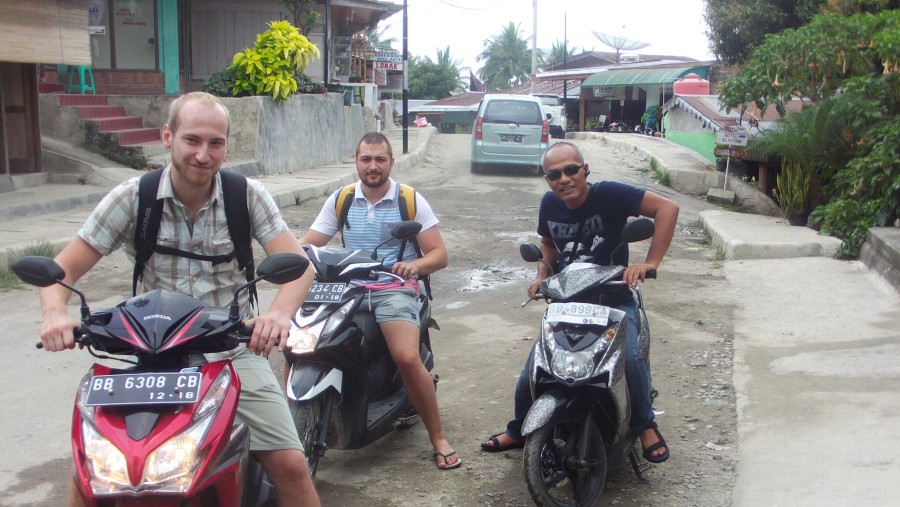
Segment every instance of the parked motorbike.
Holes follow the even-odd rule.
[[[286,390],[300,439],[304,446],[310,471],[315,476],[319,462],[329,448],[356,449],[366,446],[397,428],[406,428],[418,421],[418,415],[411,406],[399,372],[392,359],[374,315],[360,307],[368,288],[350,282],[354,280],[375,280],[387,278],[401,284],[404,280],[386,270],[381,260],[377,260],[377,248],[371,253],[333,246],[319,247],[305,245],[305,249],[316,272],[316,279],[303,306],[296,314],[289,338],[286,356],[290,366]],[[439,329],[431,314],[428,297],[422,293],[418,299],[420,324],[420,357],[429,372],[433,367],[433,357],[428,328]],[[410,241],[421,229],[421,223],[407,221],[394,225],[391,240]],[[433,379],[437,385],[438,377],[434,374]]]
[[[237,289],[230,307],[211,307],[187,295],[161,289],[135,296],[110,309],[91,313],[83,293],[63,282],[64,269],[47,257],[25,257],[10,267],[23,281],[43,288],[57,283],[71,290],[81,298],[81,327],[75,330],[76,343],[85,347],[94,357],[118,361],[130,365],[119,369],[96,363],[82,380],[75,401],[72,429],[72,443],[75,462],[75,482],[86,506],[152,505],[157,506],[258,506],[275,504],[274,489],[260,465],[249,452],[250,434],[247,425],[234,422],[241,383],[229,359],[191,366],[189,355],[231,350],[249,339],[252,330],[240,320],[239,295],[262,279],[279,285],[299,278],[308,266],[308,261],[298,254],[271,254],[259,265],[256,278]]]
[[[525,477],[528,489],[535,503],[544,506],[598,506],[608,471],[622,465],[627,457],[638,477],[643,479],[635,448],[638,433],[629,429],[630,406],[625,375],[626,327],[629,323],[624,312],[601,304],[585,303],[585,295],[625,289],[628,285],[622,281],[623,266],[602,266],[585,263],[573,263],[543,281],[538,296],[550,303],[542,316],[541,333],[529,367],[530,385],[534,402],[523,423]],[[630,221],[623,229],[623,241],[617,248],[652,237],[655,225],[648,218]],[[639,288],[631,288],[637,303],[640,352],[649,366],[649,328]],[[521,257],[530,262],[543,262],[539,247],[529,243],[520,246]],[[655,271],[646,275],[655,278]]]

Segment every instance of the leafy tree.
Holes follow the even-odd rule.
[[[528,81],[531,67],[531,55],[526,41],[519,33],[519,27],[511,22],[502,29],[501,33],[484,41],[485,50],[476,57],[476,61],[485,61],[484,67],[478,71],[479,77],[489,89],[505,88]]]
[[[287,21],[273,21],[269,23],[270,29],[258,35],[254,47],[235,54],[232,64],[228,69],[233,77],[232,92],[234,96],[251,95],[269,95],[277,102],[287,101],[297,90],[298,85],[295,75],[300,73],[320,54],[318,48],[307,40],[297,29]]]
[[[386,25],[379,30],[378,28],[369,28],[364,31],[364,35],[368,52],[394,52],[393,43],[397,42],[395,38],[383,39],[385,31],[389,29],[391,25]]]
[[[818,104],[816,108],[795,118],[786,117],[772,136],[793,136],[809,152],[821,150],[823,154],[814,165],[814,174],[828,204],[814,211],[813,218],[818,225],[829,224],[828,229],[844,240],[843,252],[858,252],[858,243],[865,236],[857,231],[859,224],[887,225],[900,216],[900,116],[900,10],[890,9],[876,13],[865,12],[847,16],[835,13],[815,16],[809,24],[769,36],[752,54],[737,77],[722,84],[719,99],[728,110],[742,108],[750,102],[763,109],[773,105],[784,114],[784,103],[792,98],[807,98]],[[789,158],[795,156],[786,141],[776,154]],[[839,140],[835,140],[834,128],[840,128]],[[805,139],[809,134],[814,131],[815,139]]]
[[[449,45],[443,51],[438,48],[436,62],[439,65],[449,67],[457,77],[457,85],[452,91],[455,93],[463,92],[467,87],[467,80],[460,77],[460,61],[451,57]]]
[[[452,92],[459,87],[459,71],[451,66],[433,62],[429,57],[413,57],[409,62],[409,90],[410,98],[436,100],[450,96]]]
[[[540,51],[538,55],[538,62],[539,67],[545,70],[549,68],[556,69],[561,69],[564,61],[569,60],[576,56],[580,51],[576,46],[568,45],[563,41],[557,40],[552,45],[549,51]]]
[[[303,33],[309,33],[313,29],[320,18],[320,13],[313,7],[318,3],[317,0],[278,0],[278,3],[292,14],[294,25]]]
[[[761,45],[766,35],[780,32],[786,29],[799,27],[806,23],[826,0],[764,0],[749,2],[742,0],[706,0],[705,19],[709,29],[707,33],[712,52],[719,59],[727,63],[736,64],[745,61],[756,47]]]

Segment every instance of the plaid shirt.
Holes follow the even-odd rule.
[[[181,250],[206,255],[228,254],[233,250],[224,209],[220,175],[216,175],[212,196],[199,212],[195,221],[191,223],[187,208],[175,198],[170,178],[171,164],[163,172],[157,198],[165,198],[157,243]],[[145,265],[141,290],[166,289],[193,296],[209,305],[226,306],[232,300],[234,288],[246,282],[246,276],[238,268],[236,260],[215,266],[209,261],[202,261],[176,256],[154,253]],[[136,176],[114,188],[97,206],[78,233],[80,237],[103,255],[108,255],[122,246],[131,263],[135,258],[134,240],[138,201],[138,179]],[[280,234],[289,230],[275,202],[258,180],[248,179],[247,199],[251,223],[251,234],[262,246]],[[241,301],[244,317],[252,316],[245,291]]]

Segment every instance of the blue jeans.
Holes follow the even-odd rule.
[[[625,373],[628,386],[631,406],[630,427],[636,430],[644,429],[652,422],[654,417],[650,397],[650,383],[648,371],[644,360],[639,351],[638,338],[638,331],[636,319],[636,307],[632,304],[625,304],[615,308],[625,312],[628,320],[626,337],[625,364]],[[532,347],[515,388],[514,411],[514,418],[508,422],[506,433],[513,438],[519,441],[523,440],[521,429],[525,418],[533,402],[529,384],[529,373],[534,351]]]

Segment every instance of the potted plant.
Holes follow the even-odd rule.
[[[783,161],[779,175],[776,179],[776,191],[780,207],[791,225],[806,225],[809,213],[809,196],[811,181],[810,176],[797,161]]]

